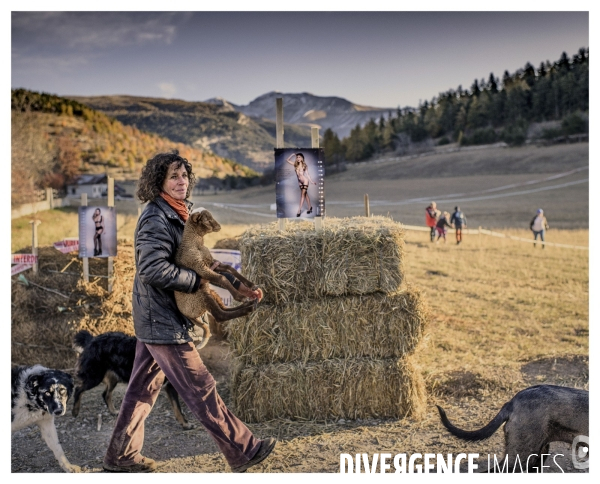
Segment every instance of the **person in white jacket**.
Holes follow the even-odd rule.
[[[545,217],[542,209],[538,209],[536,215],[532,220],[530,224],[530,228],[534,235],[534,249],[536,246],[536,242],[539,235],[542,242],[546,242],[545,241],[545,231],[550,228]],[[542,248],[545,248],[545,244],[542,243]]]

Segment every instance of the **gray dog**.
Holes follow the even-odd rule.
[[[544,463],[541,454],[549,454],[549,442],[560,441],[571,444],[576,436],[581,435],[589,436],[589,391],[572,388],[550,385],[537,385],[525,389],[516,394],[509,402],[505,403],[497,415],[483,428],[473,431],[462,430],[451,424],[442,408],[437,406],[443,425],[455,436],[466,441],[477,441],[486,439],[492,436],[505,421],[504,429],[506,446],[504,458],[501,463],[501,469],[507,464],[507,472],[519,471],[522,465],[527,467],[528,472],[534,468],[539,472],[539,466]]]

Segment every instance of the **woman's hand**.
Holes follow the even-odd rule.
[[[242,283],[241,283],[239,288],[238,289],[239,292],[243,294],[243,295],[252,299],[257,299],[259,303],[261,301],[263,297],[263,293],[261,289],[259,288],[254,289],[256,290],[252,290]]]

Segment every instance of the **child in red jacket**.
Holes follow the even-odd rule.
[[[430,229],[430,239],[433,243],[435,239],[437,220],[441,213],[440,211],[436,209],[436,202],[431,202],[429,206],[426,209],[426,224]]]

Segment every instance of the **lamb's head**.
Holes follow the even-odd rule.
[[[213,232],[217,232],[221,230],[221,226],[213,217],[211,213],[208,210],[194,211],[189,217],[186,223],[186,227],[192,228],[195,233],[201,236]]]

